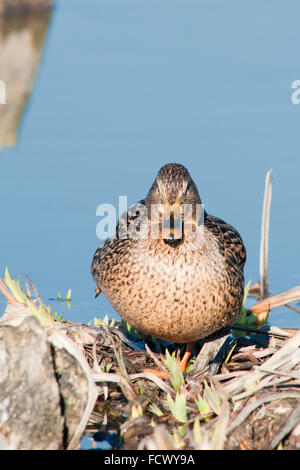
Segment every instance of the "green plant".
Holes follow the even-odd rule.
[[[63,298],[59,290],[59,293],[58,291],[57,298],[58,302],[62,301],[66,301],[67,303],[71,301],[71,297],[72,291],[70,288],[68,290],[65,298]]]
[[[164,358],[163,362],[166,367],[170,372],[170,376],[169,379],[175,391],[177,392],[180,390],[180,386],[184,384],[185,383],[183,373],[180,368],[179,362],[175,356],[175,351],[174,351],[171,356],[167,348],[165,354],[166,355],[165,360]]]
[[[137,330],[124,320],[122,319],[120,326],[123,331],[134,339],[136,340],[140,340],[144,338],[144,335]]]
[[[94,326],[106,326],[112,328],[115,326],[115,321],[113,318],[110,322],[108,316],[109,315],[104,315],[106,316],[102,319],[97,319],[99,318],[94,317]],[[89,322],[89,326],[91,323],[92,322]]]
[[[170,410],[172,414],[176,420],[177,421],[181,423],[185,423],[187,420],[187,418],[186,397],[184,393],[178,393],[177,391],[176,396],[174,401],[169,393],[167,396],[167,399]]]
[[[36,289],[30,280],[29,281],[36,295],[36,299],[32,300],[32,296],[27,296],[20,286],[19,278],[17,281],[12,280],[8,271],[7,266],[5,269],[5,277],[4,279],[6,287],[7,287],[15,300],[20,303],[29,308],[32,313],[37,319],[41,325],[54,326],[54,319],[51,314],[51,310],[50,307],[46,307],[42,301]],[[29,287],[27,286],[27,287],[29,291]],[[36,303],[39,302],[39,305]]]
[[[204,381],[204,387],[203,398],[199,393],[195,401],[201,416],[200,418],[206,420],[207,416],[213,414],[219,415],[221,410],[221,401],[219,395],[213,391],[206,381]]]
[[[245,306],[246,302],[249,292],[251,284],[251,281],[249,281],[246,286],[244,291],[244,295],[241,309],[240,313],[235,323],[235,325],[240,326],[252,326],[257,322],[257,318],[256,314],[252,313],[249,316],[247,313],[247,309]],[[248,334],[244,332],[238,332],[238,336],[242,336],[246,334]],[[237,333],[235,333],[236,337]]]
[[[155,403],[151,402],[151,404],[149,406],[149,411],[158,416],[159,417],[163,416],[163,412],[160,409]]]
[[[203,416],[205,420],[205,418],[211,411],[210,407],[207,401],[199,395],[198,395],[196,400],[195,398],[195,402],[201,415],[202,418]]]

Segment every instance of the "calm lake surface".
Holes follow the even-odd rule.
[[[7,266],[12,277],[27,273],[36,285],[43,299],[67,320],[87,322],[95,317],[119,317],[102,294],[94,300],[95,286],[90,274],[90,265],[94,251],[101,242],[96,235],[96,207],[103,202],[118,205],[119,195],[127,195],[129,206],[144,197],[161,166],[170,162],[180,162],[189,169],[208,212],[224,219],[238,229],[244,239],[248,256],[245,273],[246,282],[258,280],[261,214],[266,172],[273,168],[273,192],[270,229],[269,280],[271,293],[277,293],[300,284],[299,156],[300,106],[292,102],[292,81],[300,80],[299,31],[300,2],[282,2],[194,0],[152,0],[57,0],[49,24],[32,91],[21,117],[15,142],[5,146],[3,140],[0,144],[0,200],[1,210],[0,277]],[[271,312],[270,323],[278,326],[299,328],[300,315],[284,307]],[[30,46],[31,37],[19,28],[5,35],[7,50],[16,42],[15,48],[25,52]],[[7,92],[12,78],[1,77],[16,55],[6,53],[7,63],[0,64],[0,79],[7,81]],[[54,301],[59,291],[64,296],[72,288],[71,309],[66,303]],[[29,70],[37,56],[23,54],[23,72]],[[11,76],[25,82],[27,75],[16,72],[13,63]],[[7,93],[7,104],[0,104],[2,112],[14,95]],[[1,298],[0,313],[6,304]]]

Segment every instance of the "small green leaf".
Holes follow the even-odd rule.
[[[175,391],[177,392],[180,390],[180,386],[184,384],[185,383],[183,373],[180,368],[179,362],[175,356],[175,351],[171,356],[167,348],[166,351],[165,358],[163,361],[164,364],[170,372],[171,376],[170,381]]]
[[[111,369],[113,365],[112,363],[107,363],[109,364],[106,364],[104,368],[104,372],[109,373],[109,372]]]
[[[149,406],[149,411],[156,415],[160,417],[163,416],[163,412],[160,409],[156,404],[152,402]]]
[[[121,329],[127,334],[136,340],[145,338],[144,337],[144,335],[137,330],[124,320],[122,318],[121,325]]]
[[[72,290],[70,289],[69,288],[65,299],[67,301],[71,301],[71,298]]]
[[[217,393],[212,391],[212,390],[209,386],[205,380],[204,385],[204,389],[205,387],[204,393],[204,397],[208,402],[210,407],[211,407],[215,414],[219,415],[221,410],[221,402],[220,398]]]
[[[182,425],[177,428],[180,438],[181,437],[182,437],[186,434],[187,430],[185,425]]]
[[[184,424],[187,420],[186,400],[186,396],[183,394],[177,393],[175,399],[175,401],[172,399],[170,394],[167,395],[167,399],[170,410],[172,414],[176,420]]]
[[[6,266],[5,271],[5,282],[7,286],[16,300],[24,304],[26,301],[26,297],[24,293],[22,291],[18,283],[17,282],[12,280],[9,274],[8,269]]]
[[[196,445],[199,445],[201,443],[202,439],[202,434],[201,430],[199,417],[197,416],[194,422],[193,430],[193,434],[194,440]]]
[[[227,355],[227,356],[224,362],[226,364],[228,363],[237,344],[238,343],[234,343],[234,344]]]
[[[205,416],[206,415],[211,412],[210,407],[207,401],[199,395],[198,394],[197,399],[195,399],[195,402],[197,406],[200,413]]]

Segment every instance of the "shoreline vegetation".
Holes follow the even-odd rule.
[[[129,450],[268,449],[300,449],[300,331],[274,327],[267,323],[270,310],[284,304],[297,311],[290,303],[300,299],[300,286],[272,296],[268,296],[268,231],[271,196],[271,173],[267,172],[262,223],[262,238],[260,258],[260,282],[251,287],[248,283],[240,316],[232,328],[220,331],[198,342],[185,374],[180,371],[177,357],[182,345],[176,345],[143,335],[124,322],[94,319],[94,325],[66,322],[44,304],[31,280],[26,277],[24,290],[18,280],[12,280],[6,267],[4,279],[0,279],[0,290],[7,300],[7,307],[0,321],[0,449],[80,449],[82,436],[90,437],[90,448],[105,448]],[[248,295],[255,295],[259,300],[247,310],[245,303]],[[163,380],[150,372],[144,372],[145,368],[155,368],[165,373]]]
[[[13,449],[79,449],[82,435],[93,436],[91,447],[106,442],[114,449],[134,450],[261,449],[300,449],[299,423],[300,419],[300,330],[286,330],[266,325],[262,327],[237,325],[232,328],[233,334],[228,330],[219,332],[199,342],[186,374],[181,373],[176,356],[177,346],[141,334],[123,322],[111,322],[107,319],[94,321],[95,326],[59,321],[44,304],[33,285],[24,292],[17,281],[13,281],[6,270],[5,280],[0,280],[0,289],[8,301],[6,310],[0,321],[0,350],[6,352],[2,357],[0,416],[0,448]],[[144,367],[162,370],[166,375],[166,381],[144,371]],[[23,421],[25,413],[30,414],[30,424]]]

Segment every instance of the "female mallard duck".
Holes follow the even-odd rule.
[[[105,241],[97,250],[93,258],[91,270],[99,292],[103,292],[117,312],[131,325],[140,331],[168,341],[189,343],[182,365],[184,369],[194,341],[205,337],[226,326],[231,326],[239,314],[242,305],[244,284],[243,270],[246,259],[246,253],[243,242],[238,232],[231,226],[220,219],[206,213],[201,203],[197,188],[186,168],[178,164],[167,164],[161,168],[146,198],[120,218],[117,227],[116,236]]]

